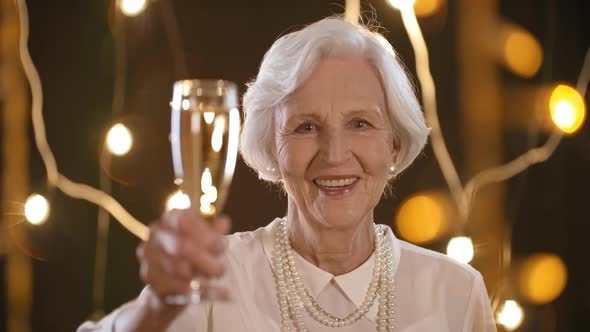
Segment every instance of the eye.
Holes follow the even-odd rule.
[[[306,122],[297,127],[296,132],[303,133],[308,133],[317,131],[318,127],[317,125],[311,122]]]
[[[357,129],[363,129],[368,128],[373,126],[367,121],[362,119],[356,119],[354,120],[353,121],[353,127]]]

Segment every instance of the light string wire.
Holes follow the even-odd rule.
[[[20,18],[20,27],[19,50],[23,69],[30,85],[32,105],[31,113],[35,143],[45,166],[49,185],[54,186],[68,196],[78,199],[82,199],[101,207],[110,213],[123,227],[142,240],[147,240],[149,233],[148,227],[134,217],[116,200],[111,196],[100,190],[86,184],[74,182],[59,172],[56,160],[46,138],[46,130],[43,118],[43,94],[41,80],[30,55],[28,47],[29,27],[28,12],[25,0],[16,0]]]
[[[480,187],[488,184],[505,180],[520,173],[532,165],[547,160],[555,150],[562,137],[559,133],[553,134],[543,146],[531,149],[509,163],[482,171],[471,179],[463,189],[455,167],[444,142],[436,109],[436,98],[434,81],[430,72],[427,47],[412,6],[401,7],[403,24],[409,36],[416,58],[416,69],[422,92],[424,112],[432,128],[432,135],[431,139],[436,158],[442,170],[455,202],[466,221],[469,213],[470,205]],[[123,227],[142,240],[146,240],[149,233],[148,227],[135,218],[116,200],[111,196],[102,191],[83,183],[73,182],[59,172],[56,161],[47,141],[42,109],[43,97],[41,80],[32,60],[28,48],[28,42],[29,28],[27,8],[24,0],[17,0],[20,18],[20,32],[19,48],[23,68],[30,85],[32,100],[32,118],[35,142],[46,169],[49,184],[54,186],[70,197],[86,200],[103,208],[111,214]],[[582,75],[589,71],[588,58],[588,52],[585,63],[576,88],[583,94],[584,86],[588,84],[588,74]]]
[[[101,319],[104,315],[105,282],[108,259],[110,220],[110,215],[103,207],[99,207],[97,215],[96,234],[95,258],[92,299],[93,307],[93,312],[90,319]],[[113,116],[123,112],[125,102],[127,61],[126,56],[126,36],[123,15],[119,9],[121,6],[121,0],[114,0],[114,26],[112,32],[115,48],[115,59],[113,89],[113,94],[111,104],[111,113]],[[110,174],[112,162],[112,157],[105,145],[104,140],[100,155],[99,180],[99,190],[103,191],[106,195],[111,195],[112,185]]]
[[[429,66],[428,50],[412,5],[400,8],[404,26],[410,39],[416,57],[416,70],[422,93],[424,110],[427,120],[432,127],[431,138],[434,153],[458,210],[463,224],[467,222],[473,201],[479,189],[490,184],[506,180],[519,174],[531,166],[545,161],[550,158],[557,148],[563,137],[561,132],[553,132],[545,143],[539,147],[531,148],[516,158],[504,164],[481,171],[471,178],[463,188],[455,167],[446,147],[440,125],[436,108],[436,100],[435,87]],[[590,48],[588,48],[576,85],[577,92],[584,97],[590,80]],[[512,234],[510,229],[506,229],[501,255],[499,255],[501,269],[505,270],[509,268],[512,256],[511,243]],[[494,310],[499,309],[501,289],[496,289],[491,295],[491,300]]]
[[[436,103],[436,89],[429,65],[429,56],[428,49],[412,5],[408,5],[401,8],[400,9],[404,26],[408,35],[415,54],[416,68],[417,75],[421,88],[424,112],[429,125],[431,126],[431,140],[433,151],[441,169],[444,178],[450,190],[453,199],[459,209],[460,213],[463,218],[467,218],[467,204],[460,179],[447,148],[442,132],[438,115]]]
[[[562,132],[556,132],[551,135],[544,145],[530,149],[518,157],[507,163],[481,171],[471,178],[463,188],[455,166],[450,156],[443,137],[436,107],[436,93],[434,81],[430,71],[428,51],[424,38],[412,5],[400,8],[403,23],[415,53],[416,65],[416,70],[422,93],[424,111],[428,122],[432,128],[431,139],[434,153],[451,193],[453,199],[458,208],[462,223],[466,223],[477,191],[482,187],[489,184],[506,180],[524,171],[532,165],[546,161],[555,151],[563,136]],[[582,69],[578,78],[577,89],[580,94],[584,96],[588,80],[590,49],[589,49]]]

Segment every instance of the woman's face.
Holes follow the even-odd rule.
[[[350,57],[331,57],[323,60],[317,65],[309,78],[289,97],[278,111],[275,118],[277,159],[284,186],[291,202],[305,218],[319,222],[329,227],[347,226],[372,216],[373,209],[379,201],[388,179],[388,168],[395,159],[398,150],[394,146],[393,133],[387,113],[384,91],[374,68],[364,58]]]

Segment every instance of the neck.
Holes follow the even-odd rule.
[[[364,263],[373,253],[375,246],[375,234],[372,213],[364,217],[359,221],[346,226],[332,226],[304,215],[290,203],[287,217],[289,236],[293,249],[305,259],[321,269],[335,275],[345,274],[355,269]]]

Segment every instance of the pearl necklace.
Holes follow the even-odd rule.
[[[307,332],[303,319],[303,307],[313,319],[328,327],[341,327],[351,325],[363,317],[370,309],[377,297],[379,302],[377,318],[377,331],[393,331],[394,319],[394,283],[392,258],[390,244],[385,235],[385,231],[382,227],[375,225],[376,244],[375,249],[375,265],[373,271],[373,276],[366,296],[359,308],[344,318],[335,317],[324,310],[313,298],[302,282],[294,260],[286,226],[286,219],[281,219],[278,224],[273,254],[273,260],[276,276],[275,280],[278,293],[282,324],[282,331],[290,331]]]

